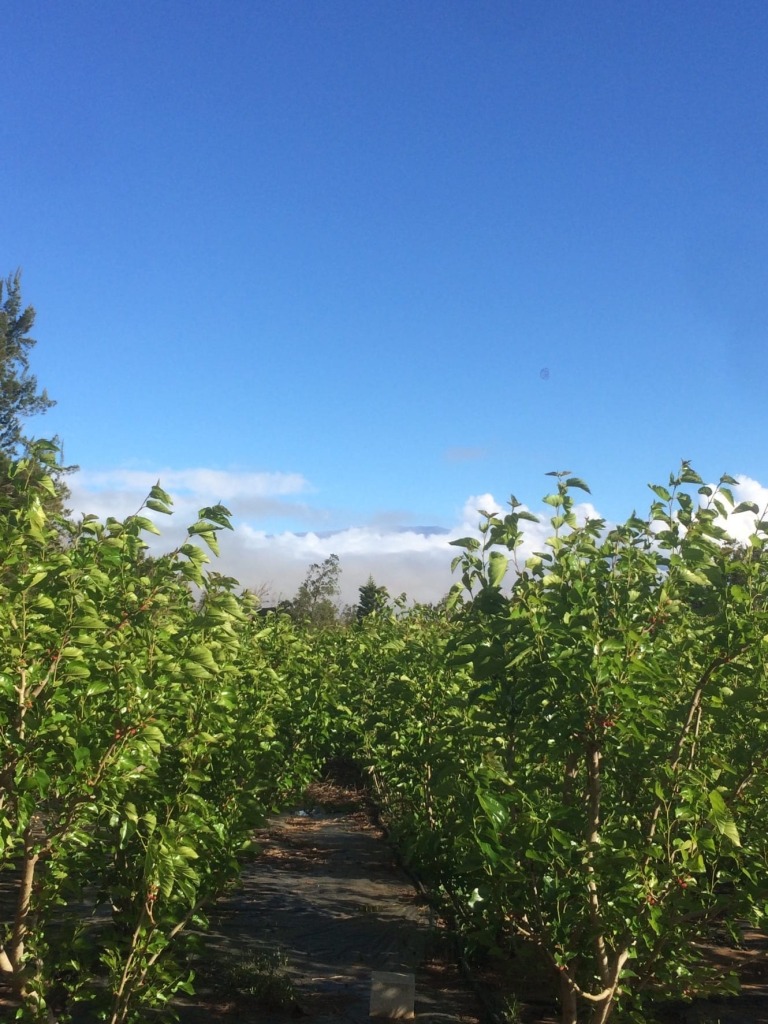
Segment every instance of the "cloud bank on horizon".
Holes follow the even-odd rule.
[[[196,520],[199,508],[218,503],[225,504],[233,514],[233,531],[221,535],[221,554],[213,567],[261,594],[266,604],[294,595],[310,564],[337,553],[341,562],[341,602],[355,603],[359,587],[371,576],[394,596],[404,593],[410,601],[433,602],[444,596],[454,581],[449,564],[458,551],[450,542],[465,536],[477,536],[481,510],[496,513],[505,511],[491,493],[468,496],[448,527],[394,525],[387,514],[380,517],[385,523],[351,525],[329,529],[323,527],[330,519],[326,508],[305,501],[313,489],[302,474],[224,471],[205,468],[152,471],[128,469],[76,472],[68,481],[71,493],[69,503],[74,513],[123,518],[137,512],[157,479],[174,500],[174,515],[169,519],[151,512],[163,535],[147,539],[154,550],[166,550],[181,542],[187,526]],[[550,532],[547,512],[540,512],[541,523],[525,523],[525,541],[518,555],[523,560],[542,547]],[[762,510],[768,507],[768,488],[744,475],[732,489],[737,503],[751,500]],[[742,514],[730,517],[726,527],[736,540],[745,541],[753,529],[754,515]],[[601,516],[595,505],[585,501],[575,507],[579,521]],[[304,522],[306,529],[287,528],[268,529],[264,522]]]

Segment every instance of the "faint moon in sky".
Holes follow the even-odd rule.
[[[544,367],[540,370],[539,375],[542,380],[548,380],[550,376],[550,372],[548,367]]]

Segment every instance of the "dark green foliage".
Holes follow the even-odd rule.
[[[358,621],[373,613],[380,613],[387,610],[389,603],[389,594],[386,587],[377,585],[373,577],[369,576],[368,581],[359,588],[360,599],[355,611],[356,617]]]
[[[36,342],[29,334],[35,320],[35,309],[30,306],[22,308],[19,271],[0,282],[0,511],[10,509],[20,492],[14,479],[13,461],[21,454],[28,456],[25,471],[29,483],[34,479],[43,484],[40,499],[47,512],[54,515],[63,513],[69,492],[63,477],[77,466],[63,467],[59,464],[60,445],[57,439],[36,441],[24,433],[24,421],[29,417],[44,413],[56,403],[48,397],[46,390],[38,391],[37,379],[29,371],[29,352]]]
[[[29,334],[35,319],[35,309],[30,306],[22,309],[20,275],[18,271],[4,281],[0,280],[0,387],[0,453],[6,457],[14,454],[29,442],[23,433],[23,421],[28,417],[43,413],[55,404],[48,396],[45,390],[38,391],[37,379],[29,371],[29,352],[36,342]]]

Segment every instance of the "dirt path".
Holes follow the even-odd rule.
[[[263,853],[245,866],[238,890],[217,904],[207,941],[215,953],[216,968],[198,982],[200,997],[182,1007],[182,1024],[234,1020],[264,1024],[279,1024],[302,1017],[313,1024],[362,1024],[369,1021],[371,971],[416,973],[416,1014],[421,1024],[478,1024],[480,1011],[468,985],[448,960],[439,957],[440,932],[429,909],[396,863],[384,836],[361,805],[359,794],[327,783],[311,789],[306,810],[276,818],[256,837]]]
[[[311,1024],[368,1024],[372,971],[396,971],[416,974],[416,1018],[422,1024],[480,1024],[484,1012],[467,982],[451,962],[443,932],[407,875],[400,869],[382,831],[373,822],[359,789],[328,781],[311,787],[304,810],[275,819],[256,837],[262,852],[244,867],[240,887],[217,905],[207,942],[215,954],[215,970],[198,978],[199,997],[183,1006],[181,1024],[204,1024],[237,1020],[242,1024],[281,1024],[302,1019]],[[708,954],[722,969],[735,968],[743,975],[741,996],[659,1006],[658,1019],[665,1024],[768,1024],[768,972],[766,935],[748,930],[743,947],[708,946]],[[521,997],[516,1003],[519,1019],[527,1024],[550,1024],[557,1020],[554,993],[539,971],[521,962],[487,979],[490,990],[511,986]]]

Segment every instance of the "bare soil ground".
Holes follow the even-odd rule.
[[[215,907],[208,941],[224,979],[230,976],[226,961],[247,967],[227,992],[214,976],[199,986],[199,996],[180,1005],[182,1024],[231,1021],[278,1024],[300,1019],[317,1024],[369,1022],[371,973],[378,970],[416,974],[416,1016],[424,1024],[480,1024],[482,1010],[475,995],[446,952],[444,932],[406,874],[402,871],[358,790],[343,784],[327,782],[312,786],[301,810],[275,819],[256,836],[262,853],[244,867],[239,888]]]

